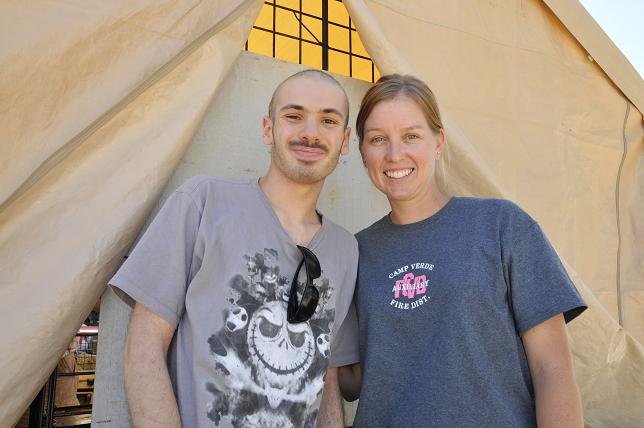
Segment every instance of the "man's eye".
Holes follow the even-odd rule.
[[[290,120],[297,120],[301,117],[299,115],[293,114],[292,114],[285,115],[285,117]]]
[[[334,119],[323,119],[322,123],[323,122],[325,124],[335,125],[338,124],[338,121]]]
[[[416,134],[408,134],[406,137],[407,140],[415,140],[421,138]]]

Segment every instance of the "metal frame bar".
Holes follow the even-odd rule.
[[[300,64],[302,64],[302,28],[304,24],[303,25],[302,16],[302,0],[299,0],[299,15],[298,19],[299,25],[299,32],[298,49],[299,47],[298,62]],[[308,32],[312,34],[313,35],[311,31],[307,28],[306,28]]]
[[[40,391],[32,403],[30,407],[28,428],[41,428],[42,426],[44,405],[44,398],[46,385]]]
[[[352,60],[353,55],[352,44],[352,38],[351,19],[349,15],[349,29],[348,33],[349,51],[349,75],[353,77]]]
[[[57,368],[54,369],[49,379],[47,409],[45,424],[46,427],[53,427],[53,415],[55,404],[56,379],[57,377]]]
[[[276,56],[276,36],[275,38],[276,30],[276,4],[274,1],[273,5],[272,24],[272,34],[273,32],[272,41],[272,57],[275,58]]]
[[[322,56],[322,69],[328,71],[329,57],[329,29],[328,6],[328,0],[322,0]]]

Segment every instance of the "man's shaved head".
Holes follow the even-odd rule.
[[[315,69],[307,69],[294,74],[290,76],[280,83],[275,90],[272,96],[269,104],[268,113],[271,120],[273,123],[275,120],[275,103],[281,89],[286,83],[295,79],[316,79],[325,81],[335,86],[342,92],[346,108],[344,113],[346,116],[344,126],[346,128],[348,124],[349,116],[349,102],[345,90],[337,80],[329,74],[323,71]]]

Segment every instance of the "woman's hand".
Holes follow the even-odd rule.
[[[362,381],[362,375],[360,363],[344,366],[338,368],[338,381],[341,393],[345,400],[351,402],[359,398]]]

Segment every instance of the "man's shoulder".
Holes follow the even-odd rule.
[[[201,175],[199,176],[195,176],[189,179],[176,189],[176,192],[185,193],[192,195],[203,193],[206,193],[213,190],[224,190],[228,189],[235,190],[239,190],[245,187],[251,188],[253,180],[249,179],[222,177]]]
[[[192,199],[197,206],[204,207],[208,202],[227,201],[231,198],[238,198],[245,192],[252,192],[253,184],[253,179],[246,179],[209,176],[201,175],[190,178],[175,190],[174,193],[186,195]]]
[[[324,220],[326,224],[327,231],[330,238],[331,239],[335,240],[335,242],[344,246],[348,246],[352,248],[357,248],[357,242],[353,234],[341,226],[336,223],[328,217],[324,215]]]

